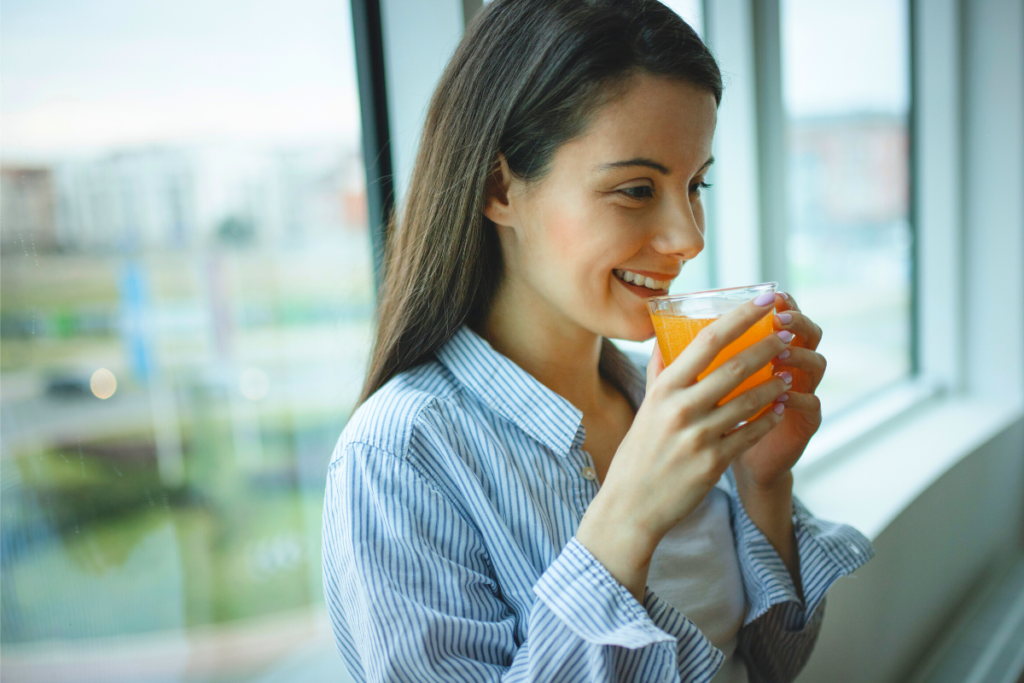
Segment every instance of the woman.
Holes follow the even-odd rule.
[[[329,470],[324,525],[324,586],[338,646],[353,678],[374,681],[791,681],[806,661],[820,627],[826,588],[871,557],[871,544],[851,528],[815,520],[793,497],[791,470],[822,418],[814,392],[826,365],[815,349],[822,334],[787,295],[760,297],[716,321],[667,369],[655,349],[644,377],[606,338],[647,339],[654,335],[643,297],[664,293],[685,262],[703,250],[703,192],[722,83],[713,58],[688,25],[655,0],[496,0],[482,11],[457,49],[432,99],[402,219],[392,229],[376,342],[361,403],[341,437]],[[699,382],[695,379],[721,349],[775,305],[777,331]],[[780,372],[720,408],[718,401],[772,358]],[[766,415],[734,429],[769,403]]]

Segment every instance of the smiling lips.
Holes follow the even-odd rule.
[[[667,290],[671,284],[672,279],[662,280],[658,280],[630,271],[616,268],[613,272],[617,278],[627,283],[637,286],[644,287],[653,291],[660,291]]]

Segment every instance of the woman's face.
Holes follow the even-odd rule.
[[[712,93],[682,81],[647,75],[636,76],[624,94],[597,110],[585,134],[561,146],[546,177],[529,185],[509,180],[506,204],[490,202],[486,214],[499,226],[509,284],[530,299],[531,316],[552,314],[561,322],[570,322],[601,336],[639,340],[650,338],[654,333],[644,298],[664,294],[686,260],[693,259],[704,247],[705,218],[701,200],[702,184],[712,160],[711,151],[716,119],[716,102]]]

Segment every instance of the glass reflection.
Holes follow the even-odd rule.
[[[320,572],[320,522],[326,461],[358,393],[370,341],[373,290],[348,4],[311,1],[282,4],[180,2],[127,7],[115,2],[5,5],[3,102],[5,131],[0,192],[0,379],[2,387],[0,624],[3,678],[15,681],[344,680],[323,612]]]
[[[803,310],[822,326],[824,335],[820,349],[829,361],[829,369],[818,391],[826,417],[855,404],[871,393],[911,374],[911,232],[909,220],[909,125],[910,92],[908,8],[905,0],[866,0],[856,3],[785,0],[781,3],[784,100],[787,117],[788,204],[788,284]]]

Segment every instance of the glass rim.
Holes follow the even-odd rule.
[[[778,286],[778,282],[765,282],[751,285],[723,288],[688,293],[660,295],[646,298],[647,302],[677,301],[694,298],[700,298],[723,293],[734,292],[745,290],[756,290],[759,288],[774,288],[777,292]]]

